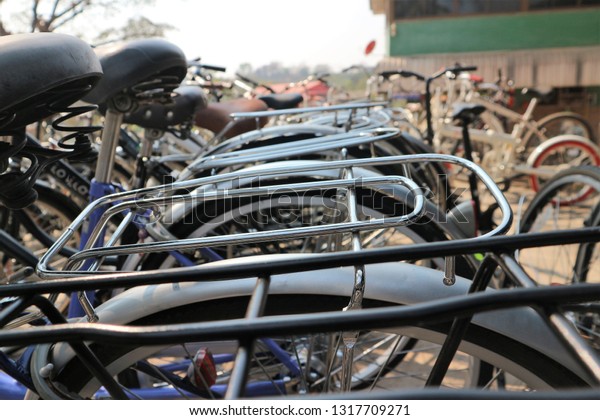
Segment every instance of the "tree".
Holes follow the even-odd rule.
[[[165,31],[174,29],[173,25],[165,24],[158,24],[151,22],[148,18],[142,17],[137,18],[130,18],[124,27],[116,30],[112,29],[101,32],[96,38],[98,42],[94,43],[97,45],[101,43],[122,40],[129,40],[144,37],[160,37],[164,36]]]
[[[53,32],[76,20],[80,16],[91,13],[95,11],[116,12],[124,6],[141,5],[151,5],[156,0],[29,0],[29,7],[23,6],[23,11],[18,14],[28,21],[27,28],[19,28],[18,32]],[[162,37],[166,31],[174,28],[170,25],[153,22],[146,18],[131,18],[124,27],[119,29],[101,32],[102,39],[111,41],[144,37]],[[7,16],[1,15],[0,20],[0,35],[7,35],[16,30],[7,27],[6,22]],[[0,0],[0,6],[7,3],[6,0]],[[109,40],[108,33],[112,36]]]

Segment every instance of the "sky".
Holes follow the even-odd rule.
[[[285,65],[308,65],[327,64],[336,70],[355,64],[374,64],[383,58],[385,29],[383,15],[374,16],[369,7],[369,0],[211,0],[176,0],[172,3],[187,4],[175,14],[168,13],[173,0],[158,0],[157,6],[147,16],[157,20],[161,19],[179,28],[169,34],[171,40],[178,45],[188,54],[201,56],[206,63],[223,63],[229,67],[234,67],[240,63],[249,62],[253,67],[277,61]],[[372,40],[376,40],[376,49],[368,56],[364,55],[365,47]],[[166,7],[158,3],[168,3]],[[182,11],[188,9],[189,13]]]
[[[385,49],[385,21],[383,15],[375,15],[370,11],[369,0],[155,0],[152,6],[123,7],[119,12],[111,16],[102,16],[82,22],[83,14],[77,26],[67,28],[72,32],[81,32],[83,27],[91,33],[105,29],[109,26],[119,27],[130,17],[138,15],[146,16],[155,23],[168,23],[177,29],[167,33],[167,39],[180,46],[189,58],[201,57],[204,63],[225,66],[231,74],[243,63],[250,63],[254,68],[274,62],[279,62],[287,66],[327,64],[335,71],[351,65],[359,64],[374,65],[383,58]],[[2,15],[24,7],[25,0],[5,0],[0,9]],[[371,54],[365,56],[365,48],[371,40],[376,40],[376,46]]]

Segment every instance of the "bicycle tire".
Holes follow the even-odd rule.
[[[581,228],[593,222],[589,219],[595,214],[593,209],[598,208],[600,187],[600,168],[593,166],[583,166],[568,169],[560,172],[548,181],[534,197],[523,214],[519,229],[520,233],[527,233],[533,231],[538,231]],[[532,267],[540,266],[539,270],[531,272],[548,277],[547,283],[564,283],[579,282],[578,278],[584,266],[590,267],[589,254],[587,262],[583,259],[585,254],[584,250],[594,245],[578,244],[543,248],[539,258],[534,253],[539,252],[535,249],[520,252],[526,256],[521,259]],[[549,260],[552,268],[548,269]],[[548,258],[548,254],[556,257]],[[577,257],[580,261],[576,262]],[[579,269],[575,268],[578,264]]]
[[[56,217],[61,217],[67,224],[61,227],[57,227],[59,235],[63,232],[64,228],[80,214],[81,209],[75,202],[65,195],[39,182],[34,186],[38,194],[36,202],[27,208],[17,211],[20,223],[40,242],[47,247],[51,246],[59,236],[52,236],[50,233],[43,229],[42,224],[39,219],[36,219],[35,211],[41,207],[53,210],[52,214]]]
[[[19,241],[37,257],[53,244],[64,230],[81,212],[80,207],[66,196],[43,183],[38,181],[34,187],[38,195],[37,200],[26,208],[12,211],[8,210],[3,212],[2,228],[14,238]],[[21,261],[17,258],[10,260],[7,253],[3,257],[3,264],[7,265],[6,269],[15,270],[23,265],[30,265],[31,261],[27,260]],[[60,254],[67,257],[73,254],[75,250],[67,245]],[[73,240],[69,245],[75,245]]]
[[[558,174],[548,182],[534,198],[524,215],[521,225],[522,232],[581,228],[600,225],[600,168],[591,166],[568,169]],[[600,259],[598,242],[576,244],[569,244],[545,247],[540,250],[534,248],[520,251],[520,261],[527,272],[541,284],[566,284],[598,281],[600,277]],[[597,313],[583,305],[570,308],[567,314],[584,339],[594,348],[600,352],[600,318]],[[569,199],[570,188],[576,192],[574,198]],[[566,199],[556,197],[565,193]]]
[[[569,134],[575,134],[586,138],[597,144],[597,139],[590,123],[582,116],[573,112],[565,111],[548,115],[541,119],[537,123],[537,131],[531,131],[524,142],[524,150],[532,150],[543,142],[558,135]],[[543,137],[540,139],[537,133],[540,133]]]
[[[575,274],[574,278],[574,282],[582,283],[588,281],[588,276],[593,270],[592,266],[594,261],[598,260],[598,243],[581,243],[578,248],[574,271]],[[584,222],[585,227],[594,226],[600,226],[600,202],[595,205],[589,217]]]
[[[551,141],[546,149],[539,149],[538,153],[534,152],[527,161],[533,169],[548,166],[554,169],[554,173],[575,166],[586,166],[591,165],[600,166],[600,155],[596,146],[585,139],[577,136],[568,136],[558,137]],[[530,175],[530,183],[535,192],[540,190],[544,183],[543,178],[536,174]]]
[[[428,188],[433,194],[433,200],[444,209],[451,208],[455,205],[452,195],[453,191],[448,172],[442,163],[438,162],[424,162],[410,165],[411,175],[416,182],[424,188]],[[403,133],[398,136],[391,139],[386,142],[399,154],[405,155],[426,154],[432,154],[436,151],[421,139],[406,133]]]
[[[560,362],[548,354],[544,343],[535,343],[537,333],[546,328],[540,318],[535,318],[541,323],[533,322],[534,312],[518,312],[505,319],[507,314],[494,313],[486,320],[477,320],[468,329],[461,348],[469,355],[482,360],[524,379],[531,386],[541,389],[586,386],[586,381],[566,363]],[[220,298],[195,293],[200,300],[187,304],[169,307],[169,294],[186,294],[192,300],[187,286],[182,290],[176,290],[171,286],[165,285],[157,290],[155,286],[138,291],[137,296],[152,294],[167,304],[160,309],[145,308],[143,316],[128,313],[127,325],[148,325],[232,319],[244,316],[249,297],[234,290],[222,289]],[[300,293],[294,294],[274,292],[268,299],[265,315],[283,315],[295,313],[338,311],[348,303],[348,296],[326,281],[320,289],[309,294]],[[115,370],[124,369],[139,360],[141,352],[143,359],[156,353],[156,349],[146,349],[91,343],[91,347],[104,365],[120,366]],[[84,396],[91,396],[97,385],[89,384],[90,378],[78,359],[70,359],[54,379],[76,393],[87,387]],[[440,344],[445,337],[451,322],[441,322],[434,325],[404,328],[393,332],[425,342]],[[382,297],[366,296],[364,307],[376,307],[411,303],[411,299],[396,292]],[[438,278],[436,289],[447,296],[454,295],[455,291],[444,286]],[[425,280],[421,288],[413,293],[429,295],[432,284]],[[379,267],[367,266],[367,272],[381,274],[380,269],[389,270],[389,266],[383,265]],[[276,276],[272,278],[272,285],[287,281]],[[247,287],[252,288],[255,280],[246,278]],[[521,340],[516,339],[506,331],[520,334]],[[189,288],[204,288],[200,283]],[[42,349],[40,355],[44,359],[46,350]],[[125,297],[131,306],[131,299],[131,295]],[[297,279],[288,279],[297,284]],[[384,280],[372,278],[375,282]]]

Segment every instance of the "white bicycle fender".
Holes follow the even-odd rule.
[[[598,156],[600,156],[600,148],[595,144],[588,139],[584,137],[576,135],[567,134],[554,137],[543,142],[538,146],[536,148],[527,159],[527,163],[531,168],[541,154],[545,153],[546,150],[558,144],[566,141],[575,142],[583,145],[595,151]]]

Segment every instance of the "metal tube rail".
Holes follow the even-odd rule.
[[[391,118],[387,111],[388,107],[383,109],[374,111],[369,109],[360,113],[354,113],[352,120],[354,121],[352,130],[370,127],[374,128],[386,126],[390,123]],[[334,115],[329,114],[316,114],[313,119],[309,114],[308,118],[304,124],[314,124],[329,125],[337,123],[339,118],[349,117],[355,111],[347,112],[348,117],[345,115],[338,117],[338,112]],[[300,121],[306,116],[298,115],[300,116],[287,118],[287,121]],[[357,122],[357,120],[363,120],[362,124]]]
[[[134,209],[143,210],[171,204],[186,203],[198,203],[222,199],[243,198],[257,196],[279,194],[291,194],[313,190],[325,190],[338,187],[339,185],[350,187],[358,185],[362,187],[376,187],[385,184],[396,184],[405,186],[414,190],[419,190],[418,186],[406,178],[395,176],[382,176],[347,180],[331,180],[308,182],[260,187],[248,187],[244,188],[201,191],[184,195],[179,195],[144,198],[134,201],[126,201],[116,204],[104,212],[83,249],[89,249],[109,222],[110,218],[119,213]]]
[[[78,252],[70,257],[63,270],[53,270],[43,274],[45,278],[80,275],[78,271],[72,271],[76,263],[91,258],[102,257],[110,255],[123,255],[147,252],[159,252],[192,249],[222,245],[236,245],[263,241],[280,240],[334,233],[349,232],[407,225],[411,223],[421,216],[425,209],[425,201],[423,193],[415,183],[403,177],[393,176],[386,177],[325,181],[314,183],[319,185],[306,185],[311,183],[291,184],[280,186],[208,192],[202,197],[188,196],[177,196],[122,203],[111,208],[104,214],[89,239],[85,250]],[[184,239],[98,248],[86,248],[96,242],[96,235],[100,234],[110,216],[132,206],[144,208],[155,205],[157,201],[172,201],[177,198],[190,202],[195,200],[242,197],[279,193],[295,193],[310,189],[361,186],[381,186],[382,184],[391,185],[395,184],[405,186],[414,194],[414,208],[409,214],[381,219],[370,219],[362,221],[334,223],[329,225],[308,226],[304,227],[273,230],[265,232],[255,232],[215,236],[203,238]]]
[[[261,161],[273,160],[336,149],[352,147],[388,140],[401,132],[396,129],[372,129],[374,130],[357,132],[352,136],[346,133],[320,137],[273,145],[257,147],[252,149],[224,152],[217,155],[208,155],[194,161],[186,170],[191,175],[195,172],[210,169]]]
[[[250,179],[273,175],[289,175],[296,173],[325,170],[339,170],[349,166],[356,167],[363,167],[434,162],[459,165],[468,170],[474,171],[479,178],[490,191],[496,200],[505,203],[501,208],[505,208],[510,212],[510,206],[497,186],[484,170],[477,165],[465,159],[455,156],[431,153],[433,154],[425,154],[381,157],[320,162],[292,161],[288,162],[285,168],[280,167],[242,170],[237,172],[213,175],[208,177],[183,181],[162,185],[115,193],[97,200],[87,206],[79,216],[84,218],[96,208],[105,205],[115,202],[148,195],[166,194],[172,191],[196,188],[213,185],[242,178]]]
[[[279,116],[314,113],[331,112],[346,110],[371,108],[387,106],[387,102],[364,102],[360,103],[342,104],[318,107],[311,107],[297,108],[278,110],[273,110],[254,112],[243,112],[229,114],[232,119],[252,118],[272,117]]]
[[[5,297],[38,293],[66,293],[81,290],[91,290],[103,288],[115,288],[157,284],[172,282],[195,282],[200,278],[204,281],[213,281],[281,274],[356,265],[357,263],[372,264],[403,260],[417,260],[452,255],[461,255],[486,252],[501,253],[512,250],[569,244],[598,242],[600,235],[600,227],[585,228],[551,232],[521,234],[517,235],[455,240],[363,250],[359,252],[347,251],[322,254],[311,254],[291,255],[287,258],[269,259],[250,262],[239,261],[235,264],[223,266],[202,265],[168,270],[168,277],[163,270],[150,270],[142,272],[122,273],[95,273],[86,275],[80,272],[80,277],[58,280],[45,280],[28,283],[0,285],[0,297]]]
[[[153,194],[162,194],[179,189],[195,188],[243,178],[251,179],[255,177],[274,175],[287,175],[299,172],[342,169],[346,167],[363,167],[396,164],[408,164],[432,161],[443,163],[456,164],[474,172],[499,205],[502,215],[502,220],[496,228],[477,239],[504,233],[509,229],[512,222],[512,210],[502,193],[491,178],[477,165],[467,160],[458,157],[438,154],[422,154],[418,155],[382,157],[378,158],[358,159],[324,162],[290,162],[286,168],[264,168],[256,170],[248,170],[232,173],[215,175],[198,180],[184,181],[166,185],[113,194],[99,199],[87,206],[84,210],[73,222],[41,258],[37,267],[38,273],[42,276],[53,274],[48,267],[52,257],[56,255],[82,225],[89,214],[97,207],[130,198]]]
[[[264,137],[283,135],[292,132],[298,132],[315,134],[332,135],[343,133],[345,132],[342,128],[338,128],[329,126],[320,126],[304,124],[288,124],[284,126],[277,126],[267,127],[240,134],[220,143],[214,147],[202,152],[198,157],[204,157],[208,155],[220,154],[223,150],[227,150],[244,145]]]
[[[235,361],[233,370],[231,374],[231,379],[225,397],[227,399],[238,398],[243,395],[245,388],[249,366],[251,359],[252,350],[254,346],[254,339],[246,342],[240,341],[238,350]],[[245,320],[252,320],[262,316],[266,303],[270,281],[270,276],[259,277],[247,308]]]
[[[536,310],[551,323],[553,316],[559,313],[561,305],[600,299],[600,284],[578,284],[549,288],[513,289],[440,299],[432,302],[421,303],[409,306],[372,309],[322,314],[274,316],[260,319],[246,319],[244,323],[234,320],[137,327],[90,324],[79,324],[45,326],[34,329],[8,331],[0,335],[0,346],[19,346],[58,342],[79,343],[86,341],[101,341],[108,344],[125,345],[165,345],[177,343],[184,340],[203,341],[236,339],[243,343],[249,343],[262,336],[295,335],[346,330],[353,328],[368,329],[419,326],[439,322],[440,317],[469,317],[482,312],[528,306]],[[586,358],[587,344],[581,341],[579,336],[571,334],[570,327],[566,325],[566,332],[563,336],[561,327],[556,330],[567,346],[573,349],[573,356],[589,367],[592,374],[588,379],[589,383],[596,386],[600,383],[600,372],[597,358]]]

